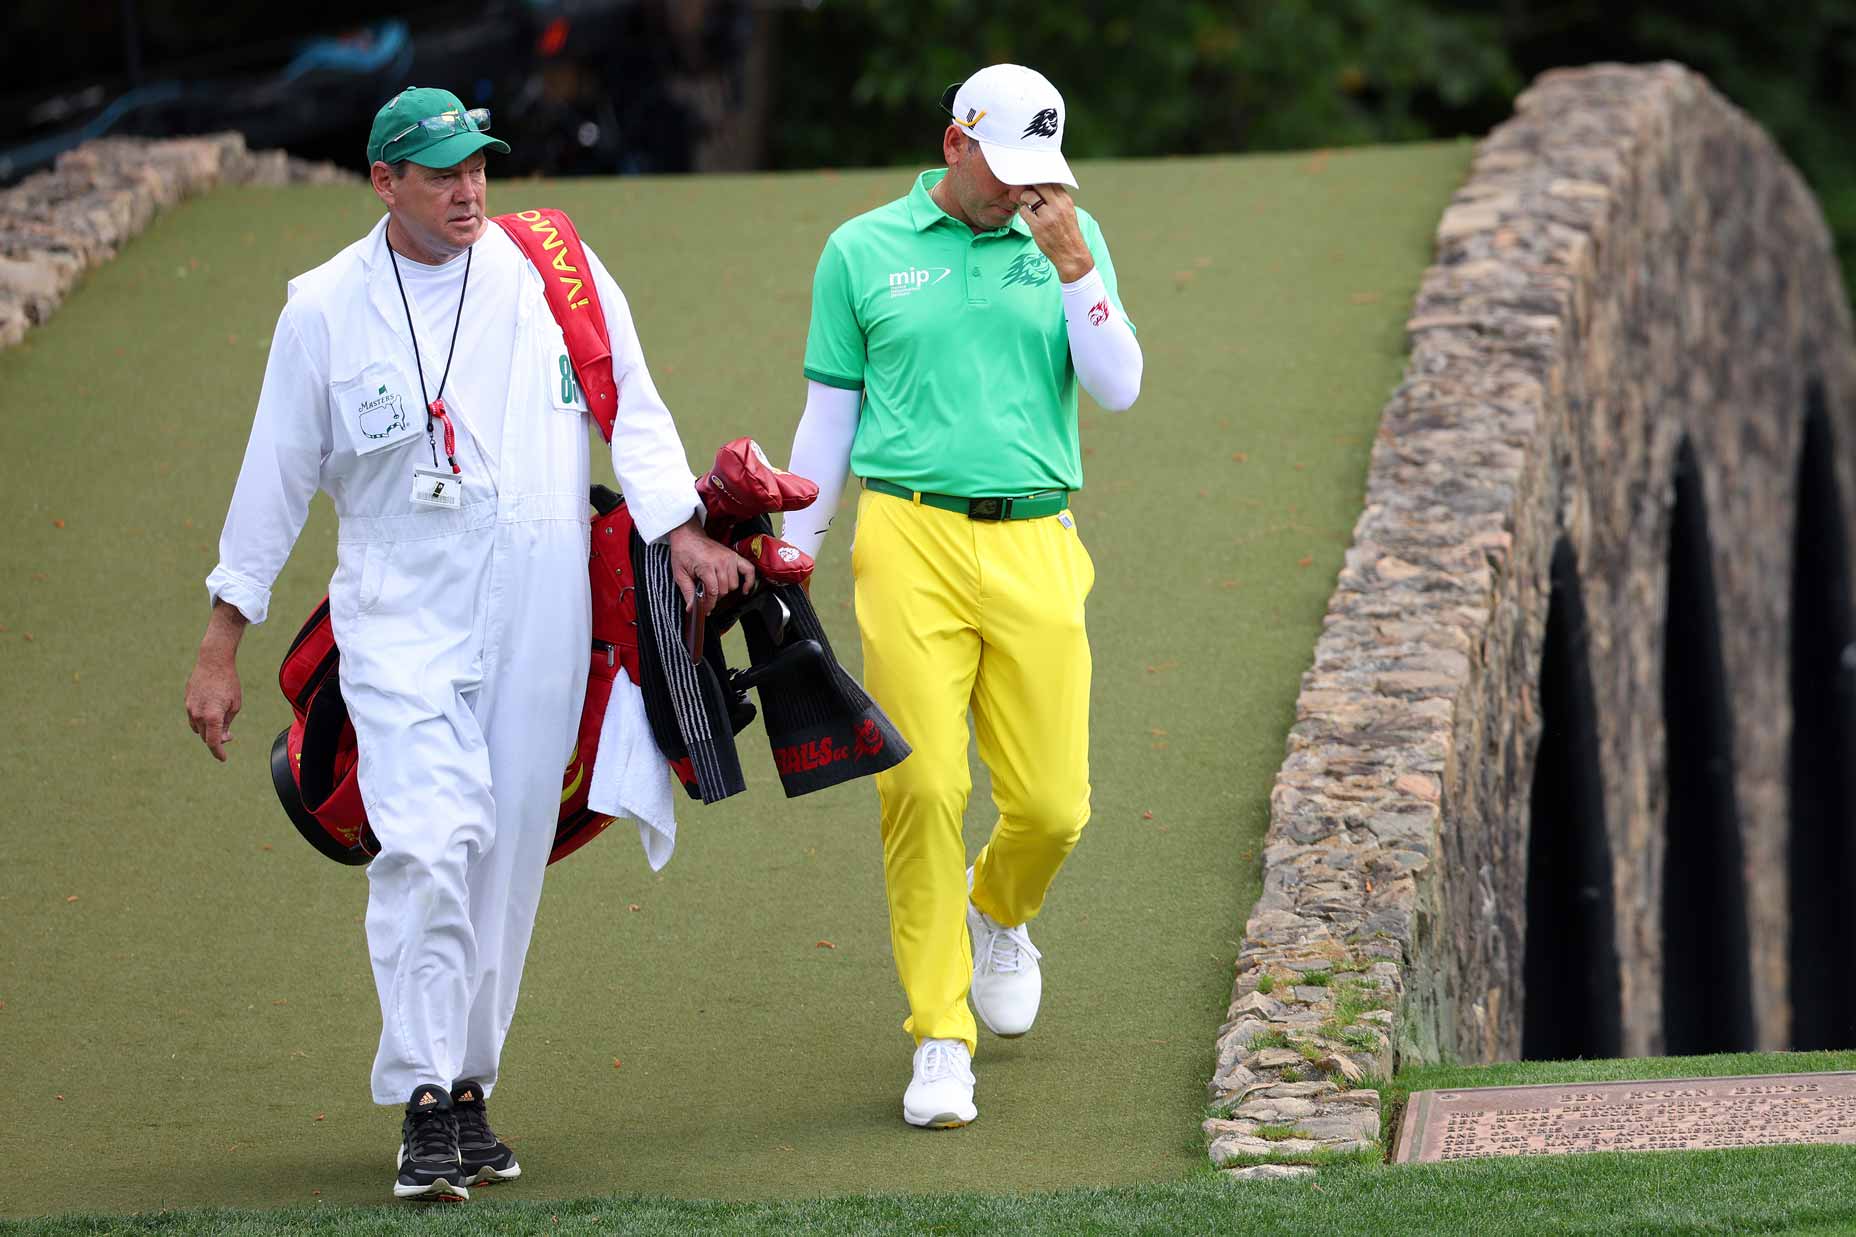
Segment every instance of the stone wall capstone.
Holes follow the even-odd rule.
[[[251,152],[238,132],[172,139],[102,138],[61,154],[52,170],[36,173],[0,193],[0,348],[19,343],[30,327],[46,320],[85,272],[109,260],[161,210],[218,184],[358,183],[359,177],[327,163],[310,163],[277,151]]]
[[[1530,804],[1541,732],[1540,675],[1556,545],[1569,544],[1582,588],[1613,897],[1624,1056],[1662,1051],[1663,865],[1668,813],[1663,675],[1677,458],[1691,452],[1705,499],[1743,872],[1753,1035],[1762,1049],[1788,1045],[1786,840],[1791,570],[1800,443],[1814,387],[1831,426],[1846,543],[1856,544],[1856,351],[1832,240],[1809,189],[1761,129],[1689,69],[1666,64],[1549,71],[1518,98],[1515,116],[1487,136],[1436,231],[1436,252],[1406,324],[1411,356],[1374,443],[1365,501],[1302,691],[1271,801],[1262,895],[1247,925],[1229,1015],[1219,1034],[1210,1099],[1236,1119],[1291,1080],[1339,1087],[1389,1075],[1398,1061],[1485,1061],[1521,1055],[1529,832]],[[1205,1123],[1214,1163],[1251,1162],[1255,1134],[1220,1117]],[[1358,1145],[1352,1134],[1312,1145]]]

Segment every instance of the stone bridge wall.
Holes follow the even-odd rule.
[[[1764,1049],[1790,1046],[1786,870],[1793,536],[1805,408],[1814,400],[1829,424],[1842,544],[1856,544],[1856,384],[1849,313],[1829,235],[1810,191],[1762,131],[1690,70],[1668,65],[1553,71],[1532,84],[1510,119],[1479,145],[1471,174],[1438,225],[1435,258],[1411,311],[1407,375],[1383,412],[1365,498],[1273,791],[1263,895],[1248,923],[1229,1018],[1220,1031],[1211,1097],[1230,1117],[1206,1123],[1214,1160],[1225,1165],[1359,1142],[1324,1123],[1366,1101],[1359,1083],[1388,1075],[1399,1059],[1483,1061],[1522,1055],[1531,791],[1541,736],[1541,670],[1556,547],[1574,565],[1586,612],[1577,642],[1588,667],[1613,918],[1621,1056],[1664,1051],[1662,889],[1669,802],[1663,675],[1676,470],[1686,442],[1704,501],[1733,770],[1718,786],[1737,805],[1750,991],[1752,1038]],[[1257,1127],[1313,1121],[1305,1143]]]

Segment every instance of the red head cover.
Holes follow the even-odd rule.
[[[784,585],[797,585],[809,578],[814,566],[812,557],[788,543],[770,535],[758,534],[737,542],[733,549],[754,564],[759,578],[769,584]]]
[[[737,522],[770,512],[796,510],[810,505],[818,496],[818,486],[808,479],[774,467],[758,444],[745,436],[729,442],[718,450],[711,470],[696,481],[697,494],[707,510],[707,528],[711,535],[726,541],[726,533]]]

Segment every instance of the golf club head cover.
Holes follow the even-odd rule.
[[[815,566],[812,557],[789,543],[765,533],[757,533],[736,542],[734,550],[755,565],[759,580],[764,584],[799,585],[809,578]]]
[[[744,436],[728,442],[718,449],[711,469],[696,481],[696,491],[707,512],[706,529],[712,537],[727,542],[736,522],[772,512],[802,509],[816,500],[819,491],[815,482],[775,467],[755,441]]]
[[[795,797],[888,769],[900,763],[912,751],[904,737],[878,706],[838,662],[807,593],[795,584],[764,584],[789,613],[778,641],[762,619],[765,610],[744,616],[741,624],[753,668],[771,664],[787,646],[800,642],[815,641],[825,656],[804,673],[763,681],[757,688],[765,724],[783,789],[788,797]]]

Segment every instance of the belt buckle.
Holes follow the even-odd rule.
[[[970,519],[988,521],[1009,520],[1012,502],[1011,498],[990,498],[974,498],[968,500],[968,514]]]

